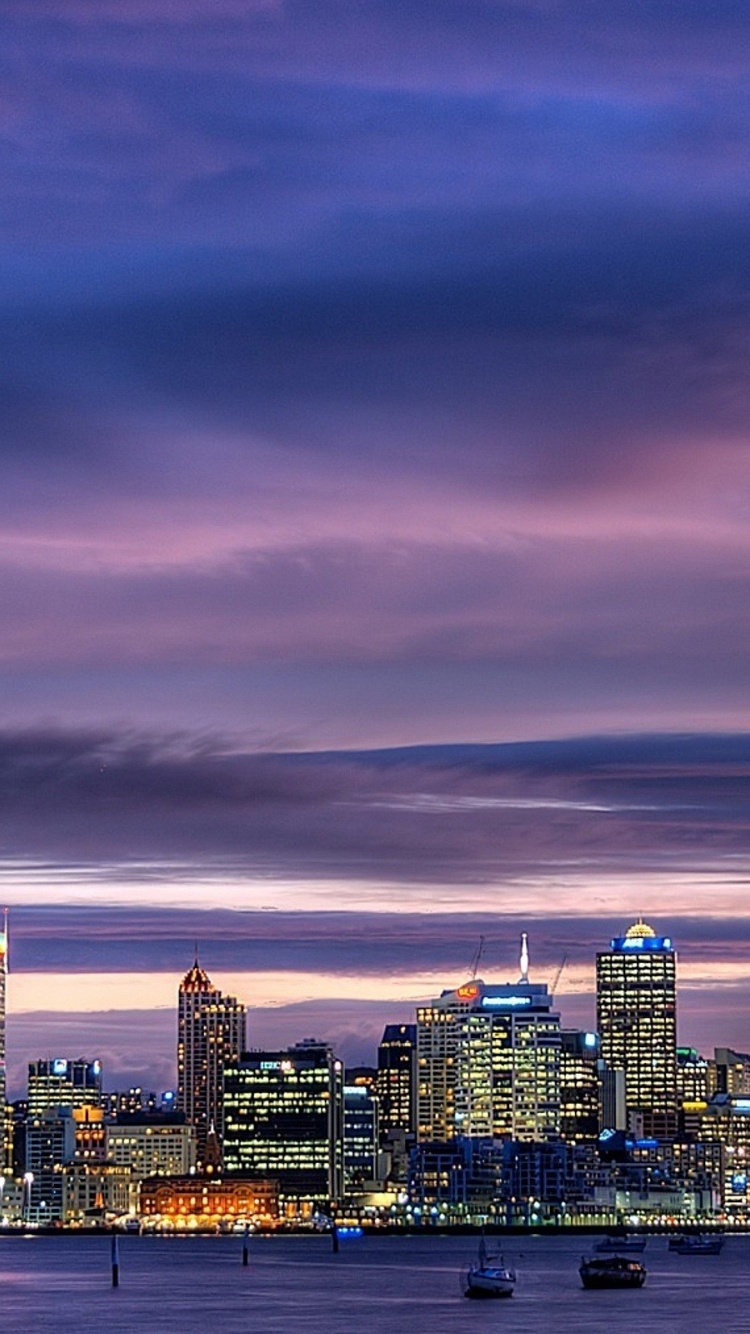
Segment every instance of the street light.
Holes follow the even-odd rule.
[[[31,1190],[34,1180],[34,1174],[28,1170],[23,1177],[22,1216],[28,1224],[31,1220]]]

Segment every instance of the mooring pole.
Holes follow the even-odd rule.
[[[243,1236],[242,1263],[242,1267],[247,1267],[249,1263],[248,1231],[247,1226],[246,1225]]]
[[[117,1234],[113,1233],[111,1241],[111,1263],[112,1287],[116,1289],[119,1285],[119,1240]]]
[[[337,1225],[334,1220],[331,1227],[332,1245],[333,1254],[339,1253],[339,1238]]]

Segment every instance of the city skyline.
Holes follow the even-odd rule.
[[[61,991],[61,1009],[36,1017],[33,1027],[9,1010],[3,1035],[9,1052],[8,1077],[9,1097],[21,1097],[30,1061],[62,1055],[70,1059],[74,1051],[102,1065],[108,1090],[135,1084],[158,1091],[181,1087],[180,1061],[194,1061],[182,1051],[192,1020],[187,1009],[193,990],[219,1006],[212,1024],[238,1023],[241,1013],[247,1051],[278,1048],[312,1038],[327,1043],[348,1066],[371,1065],[384,1028],[413,1024],[421,1008],[468,982],[513,991],[520,981],[544,992],[548,988],[562,1028],[602,1032],[596,1011],[601,959],[618,958],[607,951],[623,947],[620,935],[595,941],[587,965],[563,955],[553,969],[535,968],[532,954],[530,973],[527,932],[514,936],[516,956],[496,968],[491,961],[498,942],[483,934],[467,967],[451,979],[445,972],[422,973],[422,994],[414,995],[408,982],[398,997],[393,994],[393,977],[372,975],[373,993],[364,1003],[369,1022],[354,1034],[348,1028],[352,1007],[301,999],[287,1004],[282,990],[260,1007],[247,998],[241,983],[254,987],[267,978],[287,987],[295,975],[256,971],[214,974],[203,968],[195,942],[193,963],[180,982],[180,972],[162,974],[165,993],[150,1016],[151,1028],[144,1058],[144,1035],[133,1045],[132,1025],[140,1013],[116,1002],[134,985],[134,975],[122,975],[122,992],[113,994],[111,1011],[102,1015],[94,1008],[71,1029],[65,1005],[87,975],[72,973]],[[750,1044],[744,1013],[731,1020],[720,1005],[713,1013],[710,1026],[699,1037],[682,1019],[683,1002],[690,989],[677,962],[677,1045],[694,1047],[707,1055],[719,1046],[744,1052]],[[679,960],[679,941],[657,937],[654,945],[669,952],[674,987],[674,959]],[[625,935],[653,935],[653,928],[640,917]],[[198,1027],[190,1041],[205,1047],[207,1031],[197,1011]],[[649,1027],[663,1022],[656,1011],[648,1020]],[[564,986],[561,982],[569,971],[575,977]],[[113,1033],[119,1058],[112,1059]],[[363,1002],[352,1006],[361,1019]],[[322,972],[318,977],[325,990],[327,979]],[[617,1063],[627,1063],[621,1051]]]
[[[9,1066],[15,1080],[26,1055],[95,1042],[109,1071],[166,1084],[172,977],[183,973],[197,937],[209,971],[247,1004],[271,1047],[300,1037],[301,1018],[354,1056],[372,1048],[377,1027],[467,971],[481,935],[497,977],[521,929],[532,936],[532,971],[548,981],[566,956],[559,996],[572,1021],[590,1023],[594,948],[641,913],[681,947],[681,1039],[746,1047],[742,1016],[750,1012],[750,779],[747,339],[750,322],[747,19],[739,6],[595,5],[568,0],[137,0],[6,1],[0,20],[3,73],[0,370],[0,900],[12,909]]]

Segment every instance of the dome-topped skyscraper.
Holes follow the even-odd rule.
[[[624,1071],[626,1107],[629,1113],[641,1117],[645,1134],[670,1135],[675,1132],[677,1115],[676,1034],[676,956],[671,938],[658,936],[651,926],[640,919],[621,936],[611,940],[610,949],[596,955],[597,1016],[602,1058],[610,1069]]]

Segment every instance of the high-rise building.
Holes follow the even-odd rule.
[[[33,1117],[41,1116],[45,1111],[62,1107],[75,1108],[100,1106],[102,1101],[102,1068],[100,1060],[72,1059],[57,1057],[30,1062],[28,1066],[28,1116]]]
[[[599,1132],[600,1100],[599,1077],[599,1039],[596,1033],[577,1030],[561,1030],[560,1065],[560,1136],[566,1143],[573,1144],[596,1139]]]
[[[379,1110],[377,1096],[371,1093],[366,1086],[347,1083],[344,1088],[344,1165],[345,1187],[349,1192],[376,1180],[379,1146]]]
[[[394,1130],[401,1130],[408,1134],[414,1134],[416,1129],[417,1077],[417,1032],[415,1024],[386,1024],[378,1051],[377,1090],[379,1102],[381,1136],[385,1138]]]
[[[246,1045],[246,1009],[236,998],[223,995],[200,966],[196,955],[194,964],[179,986],[177,1063],[178,1079],[177,1104],[187,1123],[195,1127],[198,1162],[203,1162],[209,1135],[213,1130],[221,1143],[224,1128],[223,1097],[225,1069],[238,1058]]]
[[[2,915],[2,928],[0,932],[0,1111],[4,1119],[7,1095],[6,1054],[6,990],[8,966],[8,911],[6,907]]]
[[[455,989],[443,991],[438,999],[417,1008],[417,1059],[418,1063],[417,1116],[417,1140],[441,1142],[452,1139],[457,1134],[455,1117],[456,1077],[456,1066],[459,1038],[458,1019],[468,1013],[484,988],[484,982],[472,981]]]
[[[283,1051],[248,1051],[226,1070],[224,1112],[224,1171],[278,1180],[282,1205],[292,1213],[310,1212],[314,1206],[341,1199],[344,1183],[343,1091],[344,1081],[343,1067],[327,1045],[310,1039]]]
[[[75,1125],[70,1107],[61,1107],[57,1110],[49,1109],[36,1116],[29,1116],[26,1125],[25,1178],[26,1198],[24,1205],[25,1220],[43,1224],[62,1220],[64,1216],[64,1192],[62,1168],[75,1160]]]
[[[447,1141],[459,1136],[542,1140],[559,1135],[560,1101],[560,1022],[546,985],[530,983],[522,964],[522,976],[516,984],[490,985],[476,979],[452,991],[447,991],[429,1005],[418,1009],[417,1020],[419,1141]]]
[[[596,955],[597,1018],[602,1058],[610,1069],[624,1071],[626,1104],[630,1120],[648,1135],[673,1135],[677,1124],[676,1024],[676,957],[671,938],[657,936],[653,928],[639,920],[623,936],[612,939],[609,950]]]
[[[560,1128],[560,1015],[552,1010],[553,999],[545,985],[522,980],[515,984],[484,987],[469,1012],[459,1017],[455,1072],[455,1133],[472,1137],[537,1141],[558,1137]]]
[[[722,1047],[716,1047],[714,1051],[715,1091],[721,1093],[727,1093],[736,1097],[746,1097],[750,1095],[750,1055]]]

